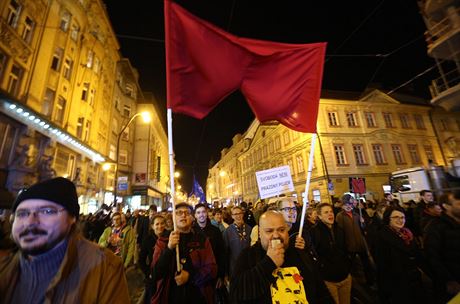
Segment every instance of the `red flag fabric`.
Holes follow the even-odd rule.
[[[201,20],[173,2],[165,0],[165,28],[167,91],[167,104],[174,112],[186,114],[199,119],[203,118],[227,96],[237,89],[241,90],[259,121],[276,120],[289,128],[302,132],[315,133],[320,94],[326,43],[300,44],[287,44],[243,38],[228,33],[205,21]]]

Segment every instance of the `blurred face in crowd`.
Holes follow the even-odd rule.
[[[459,222],[460,222],[460,199],[456,199],[453,194],[450,194],[448,198],[449,202],[449,204],[443,204],[444,207],[446,211],[446,214],[453,218]]]
[[[117,214],[112,217],[112,226],[116,228],[117,228],[121,227],[122,223],[122,219],[120,214]]]
[[[404,227],[405,223],[405,214],[399,211],[395,210],[391,213],[390,218],[389,226],[391,227],[398,230]]]
[[[75,217],[71,216],[62,206],[47,200],[37,199],[27,199],[20,203],[15,212],[12,227],[12,235],[13,239],[23,253],[30,255],[36,255],[44,253],[54,248],[66,238],[69,234],[72,226],[76,221]]]
[[[209,210],[207,211],[208,215],[207,215],[210,221],[211,220],[213,219],[213,215],[211,210]]]
[[[347,212],[351,212],[353,209],[353,204],[351,201],[348,203],[344,203],[342,207],[343,210]]]
[[[234,223],[238,226],[240,226],[244,224],[244,212],[241,208],[237,207],[234,207],[231,212]]]
[[[316,210],[312,210],[310,214],[309,213],[307,219],[310,223],[315,224],[317,221],[318,215]]]
[[[288,199],[286,199],[281,202],[280,209],[279,211],[282,213],[286,222],[290,227],[296,222],[297,216],[297,210],[295,205],[294,202]]]
[[[274,211],[267,211],[260,217],[259,222],[259,232],[261,244],[265,251],[267,250],[270,242],[273,240],[280,240],[284,247],[284,248],[288,248],[289,244],[289,236],[288,231],[289,229],[284,217],[280,212]]]
[[[156,236],[159,236],[164,232],[166,225],[165,219],[162,217],[156,217],[152,225],[152,228]]]
[[[195,218],[198,224],[202,227],[203,227],[206,225],[207,219],[207,211],[205,207],[199,207],[199,208],[195,210]]]
[[[391,193],[387,193],[384,198],[386,202],[391,203],[393,199],[392,195]]]
[[[177,209],[176,208],[175,213],[177,229],[182,232],[187,232],[190,230],[192,223],[192,218],[190,209],[186,207],[181,207]]]
[[[327,225],[330,226],[334,224],[334,218],[335,220],[333,209],[331,206],[326,206],[321,208],[320,213],[318,213],[318,217],[321,221],[322,222]]]
[[[429,192],[425,192],[423,196],[421,196],[421,197],[425,203],[433,202],[434,199],[433,194],[434,193]]]
[[[222,213],[220,212],[216,212],[214,215],[214,219],[217,223],[221,223],[222,221]]]

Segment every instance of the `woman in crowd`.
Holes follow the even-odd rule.
[[[146,279],[145,298],[145,303],[150,303],[150,299],[153,293],[152,292],[154,285],[155,284],[151,284],[151,263],[153,255],[154,248],[157,240],[160,236],[166,236],[169,231],[165,229],[166,227],[166,221],[164,217],[160,215],[156,215],[150,220],[149,232],[147,236],[142,240],[141,245],[139,256],[139,266],[144,274]]]
[[[423,290],[421,273],[419,267],[424,266],[421,252],[417,244],[411,231],[405,227],[405,217],[404,210],[399,207],[389,207],[385,210],[382,221],[384,225],[380,231],[375,249],[375,258],[377,265],[378,272],[379,294],[381,298],[381,303],[402,303],[406,304],[417,303],[425,303],[426,299]]]

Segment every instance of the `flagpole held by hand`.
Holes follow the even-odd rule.
[[[170,169],[170,180],[171,194],[172,214],[174,231],[177,231],[177,226],[175,214],[175,192],[174,169],[174,157],[173,146],[172,123],[172,111],[168,107],[167,112],[168,138],[169,161]],[[181,271],[180,257],[179,252],[179,244],[177,244],[176,249],[176,254],[177,272]]]
[[[313,165],[313,161],[315,145],[317,137],[317,133],[313,133],[311,137],[311,147],[309,157],[308,171],[307,175],[305,191],[305,198],[306,202],[309,202],[309,190],[310,186],[311,176]],[[304,203],[302,209],[301,219],[300,223],[299,232],[300,237],[302,234],[305,218],[306,211],[307,207],[306,208],[307,203]]]

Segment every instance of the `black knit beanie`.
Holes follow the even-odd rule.
[[[78,219],[80,207],[78,202],[78,198],[75,185],[68,179],[62,177],[59,177],[51,179],[32,185],[32,186],[21,191],[15,201],[12,210],[15,212],[20,203],[25,200],[32,199],[41,199],[53,202],[62,206],[72,215]]]

